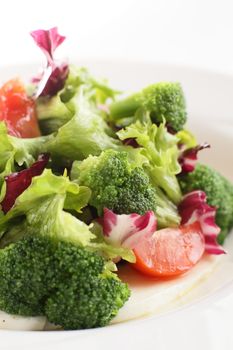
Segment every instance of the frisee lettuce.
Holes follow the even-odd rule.
[[[0,176],[0,189],[4,179],[4,177],[9,174],[18,170],[18,168],[23,166],[28,167],[34,163],[37,157],[42,150],[45,143],[49,137],[45,137],[45,136],[29,139],[18,138],[7,134],[7,128],[4,122],[0,122]]]
[[[110,148],[114,149],[120,145],[120,141],[112,137],[112,131],[104,120],[96,107],[89,99],[85,92],[83,87],[80,87],[77,94],[69,101],[69,107],[74,111],[74,116],[55,133],[53,137],[47,142],[46,147],[47,151],[50,152],[53,158],[57,159],[58,157],[60,163],[63,157],[72,161],[75,160],[81,160],[85,158],[89,155],[98,155],[104,150]]]
[[[137,121],[124,129],[120,130],[117,134],[121,140],[133,138],[142,149],[143,151],[143,155],[147,158],[149,163],[146,168],[151,178],[152,183],[162,189],[172,201],[176,204],[180,202],[182,195],[176,176],[182,170],[178,161],[179,151],[177,145],[179,140],[176,136],[171,134],[168,132],[164,122],[158,126],[151,123],[148,117],[147,121]]]

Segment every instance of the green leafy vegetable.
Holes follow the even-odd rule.
[[[11,136],[7,134],[7,128],[4,122],[0,122],[0,175],[0,188],[2,184],[5,176],[13,172],[17,171],[19,167],[23,166],[28,167],[36,160],[39,153],[41,153],[44,144],[48,138],[46,137],[41,137],[29,139],[24,139]]]
[[[5,216],[0,219],[0,235],[5,234],[0,244],[6,244],[6,242],[18,239],[17,234],[14,239],[17,218],[21,218],[19,226],[23,225],[22,234],[34,234],[38,233],[42,235],[57,237],[57,240],[66,239],[70,242],[85,245],[94,237],[89,230],[88,226],[74,217],[69,213],[63,210],[64,204],[66,200],[66,208],[75,208],[79,211],[82,207],[86,205],[90,196],[90,190],[81,188],[81,197],[79,197],[80,187],[76,184],[69,181],[68,177],[60,176],[56,176],[52,174],[51,170],[45,170],[41,176],[34,177],[30,186],[17,198],[14,206]],[[83,190],[86,194],[86,198],[83,197]],[[23,217],[26,217],[24,222]],[[67,234],[67,227],[68,229],[68,237]],[[14,228],[12,231],[12,225]]]
[[[73,101],[69,102],[76,95],[77,95],[80,87],[85,93],[86,98],[93,104],[100,115],[103,114],[98,107],[106,102],[107,99],[114,99],[117,92],[109,87],[105,81],[97,80],[91,76],[87,69],[70,66],[69,70],[69,74],[64,87],[57,95],[51,98],[45,97],[40,97],[37,101],[37,113],[41,130],[46,135],[56,131],[63,125],[67,123],[74,115],[76,111],[76,105]]]
[[[188,130],[182,130],[177,133],[176,132],[176,136],[179,140],[179,144],[186,148],[187,149],[193,148],[198,145],[197,141],[194,135]],[[183,148],[182,151],[184,150]]]
[[[109,98],[113,100],[119,92],[113,89],[107,84],[106,80],[98,80],[91,75],[87,69],[83,67],[79,68],[71,65],[69,75],[65,85],[65,87],[61,95],[62,101],[66,102],[71,98],[72,94],[74,95],[79,87],[82,85],[85,85],[85,89],[88,93],[90,99],[97,104],[100,103],[105,103]]]
[[[138,121],[124,129],[120,130],[117,134],[121,140],[129,139],[131,138],[135,139],[140,147],[142,147],[142,153],[148,160],[148,164],[146,168],[153,184],[161,188],[174,203],[177,204],[181,201],[181,191],[176,176],[181,170],[178,160],[179,153],[177,145],[179,140],[176,136],[169,133],[164,123],[157,126],[149,121],[143,123]]]
[[[116,148],[121,143],[112,137],[112,131],[108,126],[95,106],[87,97],[83,89],[81,86],[78,92],[70,101],[69,104],[75,113],[71,120],[62,126],[54,136],[46,145],[47,151],[51,153],[53,158],[57,159],[61,162],[62,158],[68,159],[72,161],[86,158],[89,154],[96,155],[101,154],[101,151],[110,148]]]
[[[69,109],[69,106],[61,101],[60,93],[59,94],[49,99],[47,97],[43,97],[39,98],[36,105],[39,122],[40,127],[43,134],[46,135],[52,133],[56,131],[63,125],[71,119],[73,115],[73,111]]]

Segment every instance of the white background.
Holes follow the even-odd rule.
[[[28,34],[31,29],[46,28],[57,25],[61,33],[67,36],[66,43],[58,54],[80,58],[86,57],[90,58],[117,58],[131,60],[164,61],[173,62],[219,70],[233,73],[233,0],[115,0],[41,0],[37,1],[23,0],[1,1],[0,8],[0,65],[7,63],[26,62],[34,60],[38,61],[42,60],[42,55]]]

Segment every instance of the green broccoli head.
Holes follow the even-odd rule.
[[[75,246],[71,243],[63,241],[58,242],[49,237],[30,235],[0,250],[0,308],[9,313],[28,316],[41,315],[46,315],[49,321],[68,329],[91,328],[106,325],[116,314],[128,298],[130,293],[127,285],[121,282],[113,273],[105,271],[105,259],[96,253],[80,246]]]
[[[55,272],[53,269],[54,265],[50,258],[51,254],[51,247],[46,240],[42,240],[36,237],[32,238],[28,238],[18,242],[17,244],[12,244],[5,248],[0,250],[0,277],[1,281],[0,292],[0,309],[12,314],[16,314],[28,316],[41,315],[43,314],[43,306],[40,302],[48,292],[48,285],[54,285],[55,279]]]
[[[142,91],[143,99],[143,104],[145,108],[151,112],[151,116],[152,120],[156,123],[160,123],[165,119],[167,124],[170,126],[176,131],[183,129],[185,123],[187,118],[186,107],[183,91],[179,83],[163,82],[156,84],[152,85],[146,88]]]
[[[105,206],[119,214],[129,214],[134,212],[140,214],[144,214],[146,211],[155,209],[156,204],[155,199],[155,190],[150,185],[148,177],[142,169],[138,167],[134,168],[129,162],[127,152],[116,152],[112,150],[108,150],[103,152],[100,157],[90,157],[83,161],[80,167],[79,183],[85,183],[92,190],[92,194],[90,204],[98,209],[98,214],[101,215]]]
[[[156,84],[151,85],[144,89],[142,91],[127,98],[113,103],[110,107],[111,117],[113,121],[118,121],[122,119],[133,117],[139,108],[143,108],[150,112],[152,121],[157,124],[162,122],[164,118],[167,124],[175,131],[182,130],[187,119],[186,104],[182,88],[179,83],[169,82],[161,82]]]
[[[184,193],[190,192],[194,190],[201,190],[205,192],[207,196],[207,200],[208,204],[217,208],[216,219],[217,225],[221,228],[221,232],[218,238],[220,243],[222,243],[229,231],[233,225],[233,185],[219,173],[213,169],[205,165],[197,164],[197,165],[194,171],[186,175],[183,175],[180,179],[180,185]]]
[[[228,194],[229,199],[231,203],[232,212],[231,213],[231,219],[229,221],[229,228],[230,230],[233,226],[233,187],[232,183],[228,180],[229,179],[223,178],[223,183],[224,181],[226,191]]]
[[[84,184],[91,189],[92,193],[89,203],[97,209],[99,215],[102,215],[104,206],[118,214],[124,214],[137,213],[141,215],[150,210],[157,213],[158,222],[163,226],[175,225],[179,223],[179,217],[177,213],[176,208],[166,197],[162,192],[150,183],[150,179],[145,170],[130,160],[126,151],[119,152],[112,150],[103,151],[99,157],[90,156],[81,163],[74,163],[72,171],[72,178],[78,180],[79,184]]]
[[[47,301],[45,309],[45,313],[50,321],[55,324],[62,324],[64,329],[82,329],[98,327],[107,325],[113,317],[117,314],[118,310],[122,307],[129,296],[129,290],[126,284],[122,283],[119,279],[111,276],[102,276],[94,277],[87,281],[85,276],[76,283],[73,280],[70,285],[62,285]]]

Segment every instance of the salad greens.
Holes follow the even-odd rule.
[[[175,204],[179,203],[181,199],[181,192],[176,175],[180,173],[181,169],[178,160],[178,154],[179,154],[177,145],[179,140],[177,137],[168,132],[164,121],[158,126],[149,121],[143,123],[138,121],[121,130],[117,133],[120,139],[123,140],[131,138],[135,139],[137,143],[142,149],[145,156],[148,160],[147,170],[153,184],[159,186]]]
[[[1,185],[5,176],[15,171],[19,170],[21,166],[29,167],[36,159],[39,154],[40,154],[46,139],[46,137],[41,137],[30,139],[24,139],[15,137],[7,134],[7,128],[4,122],[0,122],[0,140],[1,138],[0,147],[0,183]]]
[[[101,113],[89,98],[88,94],[85,93],[85,87],[80,86],[77,93],[68,103],[70,108],[74,114],[70,120],[58,129],[58,130],[45,146],[47,151],[50,152],[52,157],[59,158],[60,162],[62,157],[66,160],[80,160],[86,158],[89,154],[96,155],[100,154],[104,149],[115,148],[120,145],[119,141],[111,136],[112,131],[103,118],[102,118]]]
[[[95,79],[86,68],[80,68],[55,60],[54,51],[66,38],[58,33],[57,28],[31,32],[32,37],[46,56],[47,64],[41,75],[34,78],[28,90],[17,82],[17,90],[12,79],[5,89],[0,89],[0,178],[0,309],[12,314],[27,316],[45,315],[49,321],[65,329],[82,329],[107,325],[114,317],[130,296],[130,289],[117,275],[118,262],[123,259],[146,275],[157,277],[175,276],[191,268],[205,251],[210,254],[224,254],[224,249],[220,246],[233,225],[233,185],[221,175],[206,166],[197,163],[198,152],[210,146],[206,144],[198,145],[196,139],[185,127],[187,115],[183,90],[178,82],[160,82],[124,99],[119,98],[119,92],[108,85],[107,81]],[[29,135],[25,138],[21,128],[29,129]],[[40,126],[40,134],[32,131]],[[30,109],[25,109],[26,103],[30,103]],[[30,91],[25,101],[25,91]],[[179,267],[175,262],[179,256]],[[198,257],[193,263],[192,256]]]

